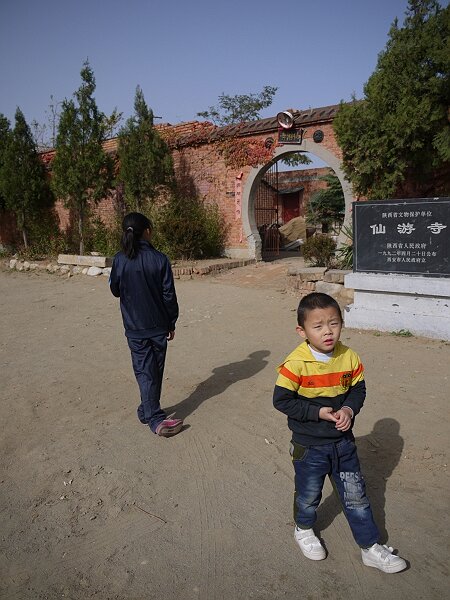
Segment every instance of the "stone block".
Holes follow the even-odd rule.
[[[102,268],[95,266],[90,266],[87,271],[87,275],[92,276],[97,276],[102,274]]]
[[[59,264],[72,265],[103,268],[106,267],[111,267],[113,259],[111,257],[80,255],[66,255],[60,254],[57,261]]]
[[[352,272],[349,270],[331,269],[325,272],[323,279],[326,282],[333,283],[344,284],[344,277]]]
[[[302,281],[321,281],[326,271],[326,267],[292,267],[288,269],[288,275],[296,275]]]
[[[318,281],[316,284],[316,291],[318,292],[327,294],[335,298],[335,297],[339,296],[344,286],[336,283],[331,283],[323,281]]]

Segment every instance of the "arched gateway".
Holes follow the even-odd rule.
[[[171,126],[161,126],[161,135],[166,138],[171,146],[178,178],[188,177],[206,203],[217,203],[228,225],[228,237],[225,250],[227,255],[234,258],[261,258],[261,241],[255,217],[255,197],[258,186],[266,172],[284,155],[300,152],[306,152],[318,157],[334,170],[340,181],[344,192],[346,207],[345,224],[349,221],[351,203],[353,199],[351,184],[345,179],[341,166],[342,153],[335,138],[332,123],[340,105],[333,105],[301,111],[290,109],[291,127],[285,130],[281,129],[276,116],[251,122],[219,128],[209,123],[194,122]],[[229,161],[230,155],[236,151],[236,157],[243,161]]]
[[[267,165],[252,168],[246,179],[242,194],[242,225],[244,234],[247,240],[248,248],[248,256],[252,258],[261,259],[261,239],[258,230],[255,217],[255,202],[256,192],[262,178],[271,166],[283,156],[295,152],[307,152],[313,154],[323,160],[328,166],[332,168],[339,179],[343,190],[345,201],[345,215],[347,224],[350,218],[350,210],[353,199],[352,187],[349,181],[345,177],[341,167],[341,161],[336,155],[325,147],[308,139],[303,139],[301,144],[292,144],[288,146],[276,147],[273,158]]]

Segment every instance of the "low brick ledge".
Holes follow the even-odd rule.
[[[173,274],[175,279],[184,278],[192,278],[194,277],[215,274],[221,271],[245,266],[256,263],[256,259],[241,259],[239,260],[231,260],[226,262],[214,263],[207,265],[177,266],[172,267]]]
[[[112,259],[105,257],[85,257],[92,264],[84,264],[73,264],[73,262],[65,262],[67,257],[60,255],[57,261],[26,261],[15,258],[3,261],[4,266],[10,270],[23,271],[45,271],[52,273],[69,276],[81,274],[95,276],[102,275],[109,276],[111,270],[110,266],[104,267],[98,266],[102,264],[111,264]],[[219,273],[220,271],[232,269],[256,263],[256,259],[241,259],[239,260],[226,260],[216,263],[212,260],[208,261],[209,264],[198,264],[178,266],[175,263],[172,268],[175,279],[190,279]],[[84,257],[74,256],[73,260],[79,263],[79,259]]]

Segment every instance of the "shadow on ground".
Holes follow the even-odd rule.
[[[222,393],[229,387],[235,383],[242,380],[249,379],[265,368],[268,363],[265,359],[270,355],[270,351],[266,350],[261,350],[250,353],[244,360],[231,363],[214,368],[210,377],[204,381],[200,383],[190,395],[176,405],[164,409],[167,414],[176,412],[176,417],[184,419],[197,409],[202,403]]]

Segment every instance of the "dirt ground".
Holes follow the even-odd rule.
[[[1,498],[0,595],[1,599],[204,600],[427,599],[448,598],[448,511],[449,481],[447,464],[450,343],[433,340],[343,329],[342,340],[362,355],[369,395],[362,413],[357,417],[355,433],[372,503],[382,535],[408,560],[409,570],[392,576],[363,566],[346,522],[327,482],[318,515],[318,530],[330,555],[322,562],[307,561],[293,540],[293,471],[288,452],[290,438],[285,417],[272,408],[271,397],[276,376],[275,367],[299,341],[294,329],[297,300],[283,291],[283,276],[275,265],[245,267],[213,278],[177,282],[181,313],[175,340],[169,345],[162,405],[186,420],[186,428],[173,439],[158,438],[137,421],[138,388],[133,375],[116,299],[109,293],[107,278],[75,277],[0,271],[0,342]]]

